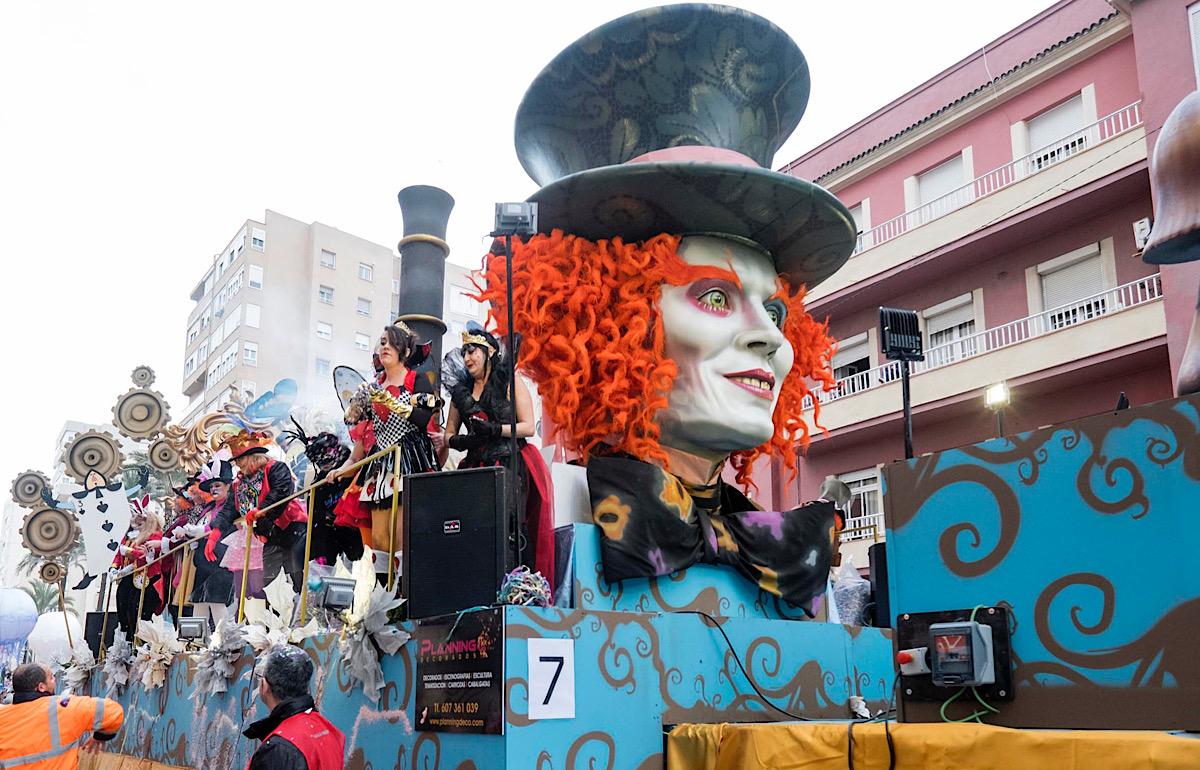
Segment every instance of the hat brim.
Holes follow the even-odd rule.
[[[268,447],[258,446],[260,447],[251,447],[239,453],[232,455],[231,460],[233,460],[253,454],[268,453]]]
[[[539,231],[546,234],[556,229],[592,240],[620,237],[627,242],[643,241],[662,233],[723,235],[757,244],[773,256],[777,272],[794,285],[816,286],[844,265],[854,249],[857,235],[853,219],[843,203],[823,188],[805,180],[758,167],[699,162],[645,162],[591,169],[566,176],[542,188],[529,199],[539,204],[538,217]]]
[[[218,477],[204,480],[199,483],[200,489],[206,493],[211,492],[212,485],[219,483],[226,485],[230,485],[234,479],[227,477]]]

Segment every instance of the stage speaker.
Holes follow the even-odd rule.
[[[118,624],[118,616],[116,611],[107,612],[108,617],[107,628],[104,627],[104,617],[105,613],[96,611],[86,613],[84,633],[86,642],[94,656],[98,659],[101,647],[101,631],[104,630],[103,647],[106,649],[112,645],[114,638],[114,633]]]
[[[870,568],[870,581],[874,602],[872,614],[872,624],[876,627],[892,627],[892,620],[890,612],[890,601],[888,589],[888,574],[887,555],[884,543],[878,543],[868,547],[868,557]]]
[[[494,604],[499,587],[509,570],[504,467],[490,467],[409,475],[403,479],[404,537],[401,585],[409,618],[423,618],[450,613],[476,606]]]

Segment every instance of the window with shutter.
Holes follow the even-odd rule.
[[[1075,324],[1103,314],[1106,310],[1106,298],[1100,295],[1105,289],[1101,257],[1097,254],[1041,275],[1043,306],[1047,312],[1050,329],[1056,329]]]
[[[926,344],[926,360],[930,367],[944,365],[974,355],[977,351],[976,339],[966,339],[975,333],[974,307],[971,294],[967,294],[950,302],[950,306],[935,312],[926,311],[925,320]]]
[[[1029,146],[1032,152],[1029,162],[1030,173],[1044,168],[1085,149],[1087,142],[1087,133],[1079,133],[1085,126],[1084,111],[1082,95],[1077,95],[1071,99],[1048,110],[1028,121]]]
[[[841,474],[837,478],[847,484],[852,494],[850,509],[847,513],[846,530],[842,537],[843,541],[873,537],[878,537],[883,534],[883,524],[881,520],[882,502],[878,471],[874,467],[859,471]],[[870,531],[871,526],[875,526],[875,532]]]
[[[961,154],[918,176],[919,204],[925,205],[947,195],[965,184],[962,157]]]
[[[831,362],[835,379],[839,381],[838,388],[841,395],[847,395],[866,388],[868,384],[865,377],[853,377],[870,369],[870,351],[866,334],[861,334],[841,342]]]

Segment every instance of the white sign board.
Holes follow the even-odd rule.
[[[528,642],[528,716],[529,720],[552,719],[571,719],[575,717],[574,639],[530,638]]]
[[[121,481],[117,480],[107,485],[72,494],[77,508],[77,516],[83,537],[88,573],[95,575],[103,574],[111,565],[119,544],[129,527],[131,515],[130,505]]]

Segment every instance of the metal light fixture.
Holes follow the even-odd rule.
[[[996,413],[998,436],[1002,438],[1004,434],[1003,414],[1004,410],[1011,402],[1011,392],[1005,382],[1001,381],[988,387],[985,392],[985,405]]]
[[[180,617],[178,620],[178,637],[182,640],[194,641],[202,645],[207,640],[209,633],[209,623],[207,617]]]
[[[326,610],[335,611],[350,608],[353,603],[355,583],[354,578],[328,577],[322,577],[321,585],[317,598],[317,605]]]

